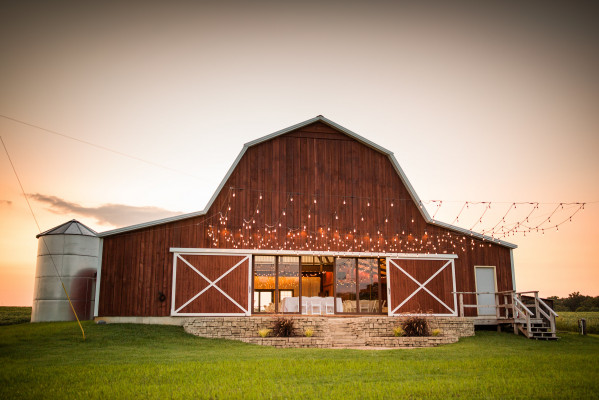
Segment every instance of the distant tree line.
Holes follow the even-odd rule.
[[[570,294],[566,298],[562,298],[555,296],[548,297],[548,299],[553,300],[554,306],[554,311],[573,311],[582,312],[595,311],[599,311],[599,296],[595,297],[581,295],[580,292],[575,292]]]

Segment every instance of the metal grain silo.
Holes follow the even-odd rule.
[[[76,320],[58,276],[60,276],[69,295],[79,318],[83,320],[93,318],[96,273],[98,266],[100,240],[94,231],[76,220],[72,220],[63,224],[37,235],[38,241],[38,251],[31,322],[58,321],[67,321]]]

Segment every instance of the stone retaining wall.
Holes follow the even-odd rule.
[[[393,337],[393,328],[401,325],[407,317],[370,316],[366,317],[329,317],[307,316],[289,316],[284,316],[294,320],[294,336],[289,338],[259,337],[257,332],[261,329],[272,329],[275,319],[271,316],[235,317],[208,317],[188,318],[183,325],[186,332],[201,337],[239,340],[244,342],[279,347],[336,347],[335,340],[341,336],[346,335],[352,339],[351,344],[343,347],[360,347],[364,346],[383,347],[426,347],[457,342],[458,337],[474,336],[474,325],[472,319],[455,317],[426,317],[430,330],[441,329],[441,335],[434,337]],[[306,329],[313,329],[313,337],[305,337],[304,333]]]

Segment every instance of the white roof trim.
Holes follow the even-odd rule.
[[[181,248],[171,247],[169,252],[178,254],[189,255],[195,254],[208,255],[218,254],[231,255],[265,255],[310,256],[365,257],[374,257],[378,258],[387,257],[406,259],[421,259],[444,260],[458,259],[457,254],[443,253],[436,254],[414,253],[398,253],[376,252],[320,251],[298,250],[284,250],[252,249],[237,249],[215,248]]]
[[[458,232],[462,234],[505,246],[511,248],[516,248],[517,245],[500,240],[432,219],[403,171],[392,152],[384,148],[320,115],[318,116],[246,143],[228,171],[204,209],[205,210],[138,224],[103,232],[97,234],[100,237],[104,237],[161,224],[199,216],[205,215],[212,205],[244,155],[248,148],[267,141],[276,137],[301,128],[316,122],[322,122],[338,130],[356,140],[384,154],[388,157],[403,183],[426,221],[431,224]]]

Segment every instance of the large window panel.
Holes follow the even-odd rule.
[[[287,256],[280,256],[278,260],[278,270],[279,274],[278,278],[279,300],[278,311],[284,313],[299,313],[300,281],[300,261],[299,257]]]
[[[275,313],[275,297],[274,295],[276,287],[276,271],[275,256],[255,256],[254,261],[254,299],[253,312],[270,313]]]
[[[356,281],[356,258],[337,258],[336,263],[336,296],[342,300],[342,308],[340,311],[337,306],[337,312],[348,313],[353,313],[357,312]]]
[[[379,312],[379,293],[380,289],[379,278],[379,263],[378,259],[360,258],[358,261],[358,273],[359,295],[359,313],[375,313]]]

